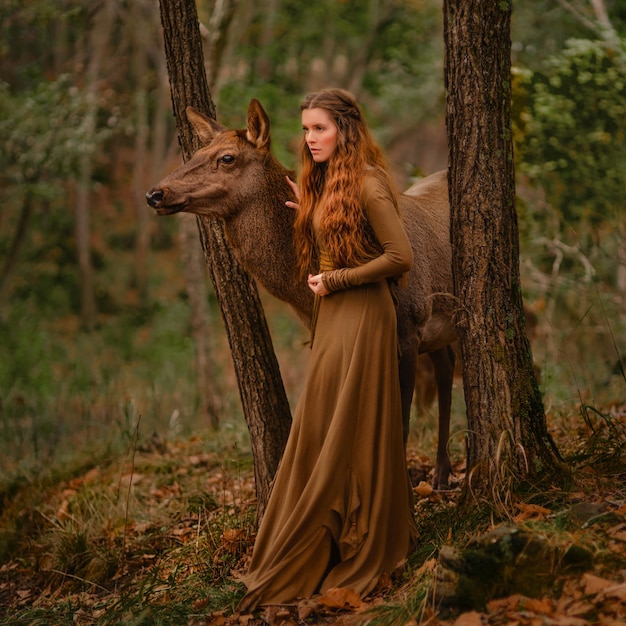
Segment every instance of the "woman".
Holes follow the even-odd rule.
[[[398,366],[396,314],[389,283],[396,281],[412,266],[412,251],[398,214],[398,207],[380,149],[373,140],[354,96],[342,90],[328,89],[309,95],[301,105],[303,131],[300,190],[292,183],[300,204],[286,202],[297,210],[295,237],[303,279],[312,266],[318,270],[308,274],[308,285],[316,296],[308,377],[294,416],[292,428],[256,540],[248,574],[244,578],[248,590],[238,609],[248,612],[264,604],[285,604],[336,587],[348,588],[364,597],[373,590],[382,574],[389,573],[405,558],[416,533],[403,443]]]

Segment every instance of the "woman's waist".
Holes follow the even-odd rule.
[[[332,271],[336,268],[329,253],[324,250],[320,250],[319,255],[319,270],[321,274],[321,272]]]

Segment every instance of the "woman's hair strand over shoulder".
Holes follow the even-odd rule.
[[[337,149],[326,163],[318,163],[314,161],[304,138],[301,145],[300,206],[295,225],[295,237],[296,247],[299,252],[299,269],[303,275],[312,269],[316,253],[314,243],[312,222],[314,209],[321,203],[324,207],[324,214],[321,219],[319,236],[335,267],[353,267],[380,253],[380,248],[368,224],[362,197],[364,176],[367,168],[376,168],[392,189],[391,181],[384,156],[365,122],[361,108],[352,94],[342,89],[330,88],[309,94],[301,104],[301,110],[319,108],[326,110],[338,129]]]

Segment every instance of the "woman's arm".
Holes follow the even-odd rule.
[[[322,273],[322,280],[329,292],[335,291],[392,277],[400,276],[411,268],[413,261],[413,256],[411,246],[393,201],[391,193],[387,186],[375,175],[366,175],[364,182],[364,198],[368,219],[377,238],[383,249],[382,254],[358,267],[352,268],[344,268]]]

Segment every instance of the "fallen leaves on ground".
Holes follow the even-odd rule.
[[[594,625],[613,626],[626,624],[626,581],[621,583],[591,574],[585,574],[580,578],[567,581],[559,598],[531,598],[517,594],[489,601],[486,612],[470,611],[461,614],[452,622],[452,626],[546,626],[590,626]],[[451,622],[433,622],[447,625]]]
[[[290,605],[267,607],[265,611],[242,615],[218,607],[210,585],[217,578],[235,583],[246,570],[254,540],[252,514],[244,524],[244,517],[255,510],[253,471],[227,471],[218,455],[204,451],[199,440],[168,444],[162,451],[137,452],[131,472],[129,466],[92,468],[56,486],[38,500],[36,514],[44,531],[71,527],[79,522],[80,506],[96,506],[97,499],[89,500],[90,489],[105,499],[116,493],[119,512],[95,511],[106,520],[99,532],[97,548],[114,551],[120,557],[111,576],[96,583],[74,572],[52,578],[42,547],[46,534],[32,537],[32,552],[0,565],[0,608],[15,612],[28,607],[76,606],[75,624],[93,624],[106,613],[110,604],[119,600],[120,591],[140,586],[148,573],[158,570],[166,582],[169,576],[176,583],[154,585],[152,603],[168,603],[180,580],[186,585],[186,577],[202,576],[211,583],[186,602],[195,614],[186,622],[186,626],[298,626],[305,623],[311,626],[360,626],[372,618],[367,611],[390,601],[402,602],[407,586],[398,591],[387,578],[370,597],[363,599],[349,589],[329,589],[323,594]],[[626,488],[622,482],[598,477],[593,468],[587,468],[577,490],[568,494],[563,510],[530,502],[516,502],[510,516],[516,524],[551,524],[558,515],[568,527],[573,542],[587,540],[605,560],[606,566],[565,580],[561,588],[551,590],[551,597],[531,598],[516,594],[490,601],[483,611],[466,611],[445,619],[430,606],[398,626],[416,626],[427,621],[430,626],[613,626],[626,624]],[[427,459],[409,456],[418,515],[435,507],[454,507],[465,466],[457,462],[449,491],[432,491],[432,466]],[[430,576],[438,564],[436,552],[407,576],[413,579]],[[441,528],[441,536],[450,545],[455,539],[451,528]],[[134,515],[140,504],[144,515]],[[220,524],[209,525],[216,518]]]

